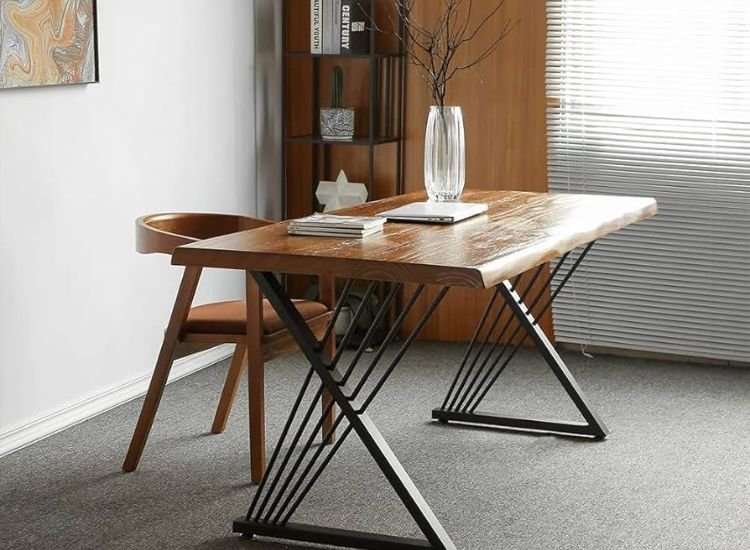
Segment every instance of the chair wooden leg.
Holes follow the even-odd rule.
[[[327,389],[323,391],[322,400],[322,414],[325,415],[322,428],[323,444],[335,443],[335,433],[331,431],[336,418],[336,411],[334,404],[328,410],[329,404],[333,403],[333,398]],[[320,301],[332,311],[335,307],[336,303],[335,290],[335,278],[321,276],[319,280],[320,292]],[[326,355],[329,360],[334,357],[336,350],[336,337],[334,332],[332,332],[328,341],[325,346]],[[324,435],[331,432],[327,439]]]
[[[262,347],[263,322],[262,295],[250,272],[246,272],[247,336],[248,392],[251,483],[258,484],[262,480],[266,466],[264,377],[264,361]]]
[[[261,481],[265,472],[266,463],[265,426],[264,381],[264,364],[262,354],[248,352],[248,359],[249,426],[251,469],[251,482],[256,485]]]
[[[195,267],[187,267],[184,272],[161,348],[143,405],[122,469],[127,472],[133,472],[137,467],[151,429],[172,365],[175,349],[182,329],[190,309],[201,272],[201,268]]]
[[[245,344],[237,344],[230,364],[212,426],[211,431],[215,434],[220,434],[225,430],[229,415],[233,405],[240,382],[244,368],[244,360],[246,348]]]
[[[323,422],[322,429],[323,444],[327,445],[335,442],[336,434],[332,430],[336,417],[336,413],[335,404],[331,406],[330,411],[328,408],[329,403],[333,403],[333,397],[327,389],[322,393],[322,414],[325,415]],[[330,432],[329,438],[324,436]]]

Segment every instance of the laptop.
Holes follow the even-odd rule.
[[[482,203],[444,202],[416,202],[376,214],[391,221],[400,222],[417,222],[428,223],[451,224],[477,215],[487,211],[489,205]]]

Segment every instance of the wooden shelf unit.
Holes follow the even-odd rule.
[[[303,216],[320,209],[315,197],[315,190],[320,180],[334,180],[341,169],[345,171],[350,181],[364,183],[368,190],[368,200],[404,193],[404,148],[406,60],[403,47],[398,41],[373,28],[369,28],[370,52],[366,54],[313,54],[309,52],[310,36],[310,0],[283,0],[283,123],[284,135],[282,167],[283,179],[282,201],[284,218]],[[330,69],[339,64],[344,70],[344,103],[355,110],[355,138],[347,141],[325,140],[319,134],[319,109],[326,106],[330,91]],[[388,11],[393,4],[387,0],[371,0],[369,17],[381,27],[389,23]]]

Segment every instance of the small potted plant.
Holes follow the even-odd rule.
[[[337,65],[332,69],[331,78],[331,107],[320,109],[320,127],[321,137],[326,140],[351,140],[354,135],[354,125],[355,113],[354,109],[342,107],[343,89],[343,69]]]

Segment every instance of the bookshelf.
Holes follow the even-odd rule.
[[[282,74],[284,135],[282,167],[283,178],[282,201],[284,218],[304,216],[321,209],[315,197],[315,190],[320,180],[333,180],[342,168],[350,180],[366,184],[369,200],[404,193],[403,161],[404,149],[405,56],[402,46],[394,39],[368,25],[369,53],[335,54],[310,52],[311,0],[283,0],[283,69]],[[330,95],[329,73],[336,64],[344,69],[344,103],[355,110],[355,137],[348,141],[327,141],[320,136],[319,109],[326,106]],[[370,0],[368,18],[382,28],[399,19],[391,14],[393,3],[388,0]]]

